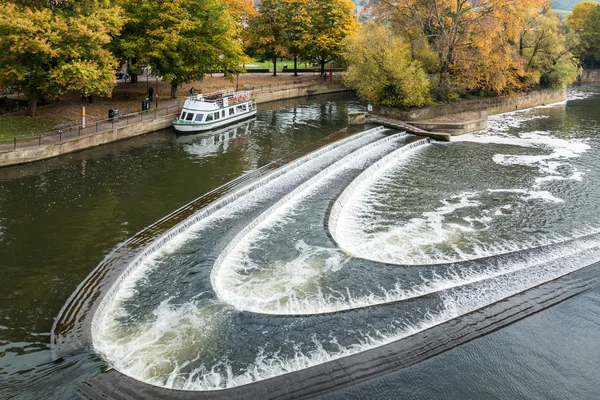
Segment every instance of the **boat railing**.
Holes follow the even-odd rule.
[[[228,105],[238,103],[244,101],[251,100],[251,91],[245,90],[240,91],[236,91],[233,89],[226,90],[197,95],[191,100],[201,102],[218,104],[219,106],[223,106],[224,102],[223,100],[227,98]]]

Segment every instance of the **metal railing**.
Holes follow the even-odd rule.
[[[60,142],[71,139],[103,132],[117,128],[121,128],[142,122],[146,122],[178,113],[182,110],[183,100],[179,100],[174,104],[167,100],[161,104],[166,104],[171,103],[170,105],[149,110],[120,115],[116,118],[112,118],[86,123],[85,127],[81,125],[66,126],[63,128],[59,128],[33,135],[16,136],[12,138],[0,138],[0,151],[13,150],[20,148],[40,146]],[[256,93],[274,91],[290,88],[306,87],[331,82],[341,82],[341,74],[336,74],[324,81],[322,77],[301,77],[291,82],[282,82],[274,84],[256,85],[245,85],[237,89]]]

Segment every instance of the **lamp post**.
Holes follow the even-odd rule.
[[[158,108],[158,76],[156,76],[155,79],[155,88],[156,86],[155,95],[155,108]]]

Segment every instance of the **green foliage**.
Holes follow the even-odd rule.
[[[600,6],[595,6],[589,13],[583,24],[581,35],[582,42],[585,44],[587,53],[598,60],[600,60]]]
[[[357,23],[354,13],[354,5],[348,0],[262,0],[259,5],[260,11],[259,15],[251,21],[248,31],[249,35],[249,43],[248,48],[251,54],[276,62],[277,58],[289,55],[303,59],[312,60],[320,64],[322,69],[325,64],[333,60],[340,61],[342,57],[341,41],[355,30]]]
[[[21,8],[11,3],[0,3],[0,86],[6,87],[10,86],[24,93],[30,101],[29,115],[35,114],[35,102],[44,95],[57,96],[68,90],[78,90],[87,95],[94,93],[108,95],[112,92],[116,60],[107,49],[108,44],[121,28],[121,9],[112,5],[107,1],[89,1],[84,7],[73,10],[68,8],[40,9]]]
[[[271,60],[275,65],[278,58],[284,57],[288,52],[285,46],[286,39],[285,34],[287,27],[281,7],[281,3],[277,0],[262,0],[260,3],[260,13],[250,21],[248,28],[246,31],[248,36],[247,50],[252,55],[257,56],[262,60]],[[274,76],[276,73],[276,66],[274,69]]]
[[[574,55],[570,52],[570,48],[574,46],[574,42],[569,43],[570,36],[561,29],[559,18],[549,9],[543,13],[535,16],[530,22],[528,30],[522,34],[520,42],[520,53],[525,63],[525,69],[531,85],[539,84],[544,87],[562,88],[575,81],[579,72],[578,61]]]
[[[326,63],[334,60],[340,62],[343,57],[342,41],[356,30],[358,24],[354,12],[354,4],[349,0],[311,0],[307,2],[307,11],[310,23],[305,36],[307,41],[305,48],[305,53],[308,58],[313,60],[321,65],[321,73]]]
[[[152,66],[154,73],[162,76],[163,81],[171,83],[173,97],[176,86],[196,80],[200,80],[209,73],[223,70],[228,77],[239,70],[239,65],[243,60],[242,46],[236,35],[238,31],[236,25],[225,4],[217,0],[175,0],[167,2],[156,0],[147,0],[141,1],[128,0],[123,4],[130,19],[118,41],[118,46],[123,55],[134,60],[133,69],[138,71],[142,65]]]
[[[383,26],[370,22],[362,26],[356,34],[346,39],[344,43],[345,55],[348,65],[348,69],[344,79],[347,85],[355,89],[360,97],[371,104],[402,108],[419,107],[430,103],[429,84],[427,77],[419,62],[414,60],[410,55],[408,46],[399,38],[394,36]]]

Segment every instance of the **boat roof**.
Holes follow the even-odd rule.
[[[184,109],[196,111],[212,111],[238,103],[252,100],[251,99],[251,91],[236,91],[233,89],[226,90],[203,94],[201,93],[192,98],[187,99],[184,104]]]

